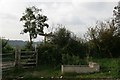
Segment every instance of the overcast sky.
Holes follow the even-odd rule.
[[[25,11],[26,7],[35,6],[38,8],[42,9],[43,11],[42,13],[48,17],[48,22],[51,28],[52,26],[57,27],[57,24],[61,24],[65,26],[66,26],[66,28],[73,32],[78,36],[81,37],[86,31],[88,27],[93,26],[96,22],[98,20],[107,20],[111,18],[113,14],[113,9],[117,4],[117,0],[116,2],[110,1],[112,2],[108,2],[108,0],[99,2],[94,0],[95,1],[89,1],[89,2],[86,0],[84,2],[69,0],[63,1],[57,0],[59,1],[50,0],[49,2],[46,0],[10,0],[0,0],[0,36],[4,37],[8,39],[19,40],[28,40],[29,38],[28,34],[21,35],[20,33],[23,29],[23,23],[19,21],[21,17],[23,12]],[[39,37],[34,41],[38,41],[43,39],[43,37]],[[52,29],[48,29],[49,32]],[[48,30],[44,31],[47,32],[47,31]]]

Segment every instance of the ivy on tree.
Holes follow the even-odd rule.
[[[24,25],[23,33],[29,33],[30,40],[30,44],[32,48],[32,39],[38,38],[37,37],[37,35],[40,35],[44,33],[43,29],[45,28],[43,27],[47,27],[48,29],[49,25],[45,22],[48,20],[47,16],[46,16],[41,13],[42,11],[42,9],[39,9],[33,6],[34,7],[30,7],[26,8],[25,12],[24,12],[22,17],[20,18],[20,22],[21,20],[24,24],[23,27]]]

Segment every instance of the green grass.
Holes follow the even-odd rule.
[[[96,73],[80,74],[73,73],[69,73],[61,74],[61,67],[59,66],[55,67],[51,66],[45,66],[47,65],[36,67],[38,68],[30,69],[13,69],[4,74],[4,77],[11,78],[11,77],[14,78],[18,77],[22,77],[27,78],[24,80],[34,80],[34,79],[36,80],[42,78],[40,77],[49,78],[53,77],[57,78],[61,76],[62,74],[63,76],[63,78],[120,78],[120,59],[116,58],[111,58],[113,59],[95,59],[91,61],[97,62],[100,66],[100,72]]]
[[[106,58],[102,59],[94,59],[92,60],[100,65],[100,72],[99,73],[89,74],[84,74],[79,76],[79,75],[76,77],[89,78],[120,78],[120,58],[113,58],[111,59]]]
[[[46,78],[49,77],[56,77],[61,75],[60,69],[55,67],[49,66],[41,66],[37,68],[36,67],[33,71],[29,71],[32,72],[29,74],[35,77],[41,78],[42,77]],[[27,77],[29,77],[29,75],[27,71],[24,76]]]
[[[29,78],[33,79],[31,78],[42,78],[40,77],[49,78],[54,77],[58,78],[56,77],[61,76],[60,66],[56,67],[51,66],[47,66],[43,65],[45,66],[40,66],[33,69],[24,69],[18,68],[20,69],[15,68],[17,69],[13,69],[9,71],[8,71],[3,74],[3,78],[15,78],[22,77],[28,79]]]

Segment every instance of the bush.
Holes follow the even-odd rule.
[[[76,65],[87,65],[87,61],[84,59],[80,59],[79,56],[72,55],[72,56],[68,54],[62,54],[62,62],[63,64]]]
[[[53,45],[49,43],[45,43],[47,44],[41,44],[37,47],[38,51],[38,57],[39,61],[38,59],[38,64],[43,64],[52,65],[56,65],[61,64],[61,55],[60,51],[57,46]]]
[[[107,76],[109,75],[110,76],[114,78],[118,77],[116,78],[120,77],[120,59],[118,58],[114,58],[108,59],[110,58],[106,58],[102,59],[94,59],[93,61],[97,62],[100,66],[101,67],[100,71],[103,73],[108,73]]]
[[[2,42],[2,53],[10,52],[14,50],[8,43],[8,40],[2,39],[0,39],[0,42]]]

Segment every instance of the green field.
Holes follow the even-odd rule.
[[[77,78],[75,79],[82,78],[120,78],[120,59],[116,58],[113,59],[96,59],[92,60],[100,64],[100,72],[96,73],[80,74],[73,73],[69,73],[61,74],[61,67],[59,66],[55,67],[51,66],[45,66],[47,65],[37,67],[33,69],[13,69],[7,72],[3,73],[3,78],[4,78],[3,80],[6,78],[21,78],[25,79],[34,80],[36,77],[36,79],[45,78],[49,78],[53,77],[54,78],[59,78],[62,74],[63,78]]]

